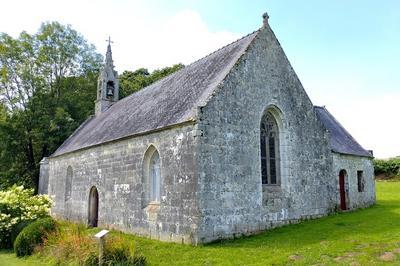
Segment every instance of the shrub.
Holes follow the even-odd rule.
[[[39,218],[48,217],[52,202],[47,195],[34,195],[34,189],[24,189],[23,186],[14,186],[5,191],[0,191],[0,248],[9,248],[13,245],[11,238],[12,233],[18,224],[22,227],[24,222],[30,222]]]
[[[44,255],[50,255],[54,260],[54,264],[62,264],[68,261],[72,261],[79,265],[83,265],[87,258],[91,253],[95,252],[98,247],[96,242],[94,238],[87,235],[87,233],[85,230],[86,226],[79,224],[61,223],[60,229],[54,232],[49,234],[47,239],[45,239],[45,246],[43,251]]]
[[[120,237],[107,237],[106,241],[104,253],[104,265],[115,265],[138,266],[142,266],[146,265],[146,260],[144,256],[137,253],[133,244],[129,245]]]
[[[91,252],[86,258],[83,265],[86,266],[95,266],[99,265],[99,258],[97,253],[95,252]]]
[[[12,245],[15,241],[17,237],[23,229],[33,222],[34,221],[22,221],[16,225],[11,232],[10,237],[10,238]]]
[[[133,244],[130,245],[125,242],[123,238],[119,236],[110,236],[106,238],[104,253],[103,262],[104,265],[113,265],[136,266],[143,266],[147,265],[145,256],[139,254],[135,249]],[[94,266],[99,264],[98,252],[96,250],[88,255],[84,265],[90,266]]]
[[[393,158],[385,160],[374,159],[374,163],[375,175],[384,175],[390,177],[397,175],[400,175],[400,158],[396,157],[398,158]]]
[[[25,227],[19,234],[16,239],[14,243],[14,250],[17,256],[22,256],[31,255],[35,247],[36,246],[43,243],[43,240],[47,233],[54,231],[56,227],[56,223],[51,217],[39,219]]]
[[[52,262],[57,265],[70,263],[75,265],[98,265],[98,241],[93,237],[95,230],[91,229],[87,231],[85,225],[60,222],[59,229],[49,234],[47,238],[44,241],[43,249],[41,251],[43,255],[52,257],[53,261]],[[144,256],[139,255],[138,251],[134,244],[127,241],[120,235],[116,236],[112,235],[106,237],[104,256],[104,265],[132,265],[141,266],[146,265],[146,260]]]

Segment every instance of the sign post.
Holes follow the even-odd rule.
[[[106,230],[102,230],[96,234],[95,237],[99,239],[99,266],[101,266],[103,265],[104,247],[105,241],[105,237],[108,233],[110,231]]]

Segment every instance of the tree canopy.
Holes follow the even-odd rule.
[[[31,35],[23,31],[16,39],[5,33],[0,33],[0,189],[16,184],[38,189],[39,165],[42,158],[51,155],[81,123],[94,113],[94,103],[96,96],[97,79],[103,58],[96,50],[83,36],[69,26],[54,22],[42,23],[37,33]],[[124,71],[120,77],[120,97],[122,98],[182,68],[182,64],[172,66],[150,72],[142,67],[135,71]]]
[[[159,80],[164,77],[169,75],[183,68],[185,66],[182,64],[175,64],[173,66],[155,70],[151,73],[145,68],[140,68],[135,71],[125,71],[119,76],[120,90],[120,97],[123,98]]]
[[[4,33],[0,34],[0,100],[2,104],[0,126],[0,175],[2,184],[19,183],[37,188],[39,164],[42,157],[50,155],[65,139],[92,111],[93,101],[96,94],[96,81],[97,73],[102,61],[102,56],[96,52],[95,47],[87,42],[84,37],[68,26],[55,22],[42,24],[38,32],[32,35],[22,31],[18,38],[14,38]]]

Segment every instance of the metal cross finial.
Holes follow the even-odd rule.
[[[109,40],[106,40],[110,46],[112,42],[113,43],[115,42],[111,41],[110,35],[108,39]]]

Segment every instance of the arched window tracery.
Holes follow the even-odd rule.
[[[277,122],[274,116],[268,111],[263,116],[261,120],[260,129],[260,136],[261,170],[261,177],[263,185],[276,185],[280,184],[280,169],[279,165],[280,161],[279,144],[279,130]]]

